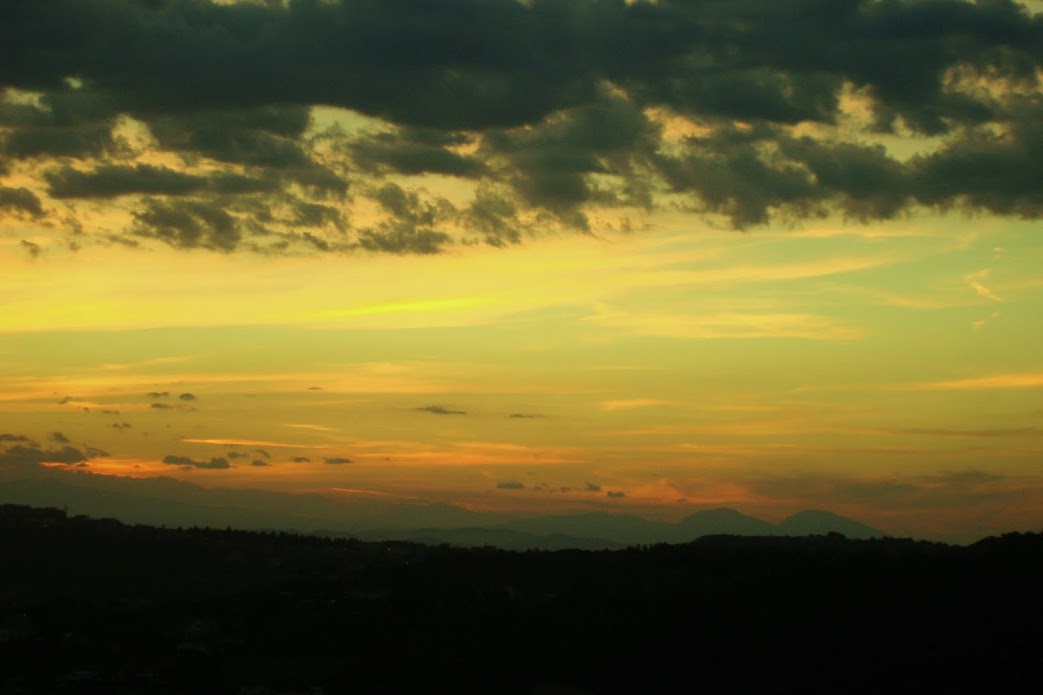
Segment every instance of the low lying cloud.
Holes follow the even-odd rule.
[[[416,408],[414,409],[418,411],[439,415],[467,415],[467,412],[459,410],[455,410],[437,405],[430,405]]]
[[[222,457],[218,457],[212,458],[208,461],[199,461],[186,456],[168,455],[162,459],[162,463],[184,467],[203,469],[227,469],[231,467],[227,459]]]
[[[6,433],[0,433],[0,443],[10,442],[17,443],[22,443],[31,446],[37,447],[40,445],[30,438],[24,435],[17,435]]]
[[[16,444],[0,451],[0,467],[15,468],[33,467],[45,463],[76,464],[85,464],[90,456],[68,445],[57,449],[43,449],[34,443],[25,444]],[[24,441],[29,442],[29,440],[16,440],[10,439],[6,441]]]

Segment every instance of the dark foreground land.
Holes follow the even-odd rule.
[[[1013,692],[1039,680],[1043,643],[1043,534],[1009,534],[964,548],[905,540],[850,541],[839,536],[788,538],[705,537],[692,543],[603,551],[515,552],[337,540],[287,534],[204,529],[159,529],[8,505],[0,508],[0,691],[7,693],[63,692],[162,693],[520,692],[525,693],[675,692]]]

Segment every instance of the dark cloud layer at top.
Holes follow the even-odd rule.
[[[0,176],[16,162],[41,161],[51,197],[68,201],[134,196],[134,227],[115,241],[155,240],[184,248],[436,253],[455,241],[446,228],[469,230],[485,243],[501,246],[521,241],[526,211],[577,231],[590,231],[590,206],[654,207],[661,194],[678,195],[692,211],[722,216],[737,229],[763,224],[776,215],[811,217],[837,212],[858,220],[887,219],[913,207],[968,209],[1024,217],[1043,215],[1043,104],[1038,75],[1043,59],[1043,19],[1011,0],[668,0],[629,3],[622,0],[368,0],[214,3],[204,0],[18,0],[0,4],[0,85],[41,94],[35,101],[0,100]],[[946,137],[932,152],[901,161],[870,141],[839,129],[845,92],[864,98],[871,119],[862,136],[899,132]],[[145,124],[156,147],[191,164],[202,158],[215,165],[196,173],[138,161],[116,126],[124,116]],[[443,175],[478,184],[471,205],[460,209],[385,180],[387,176]],[[316,105],[342,107],[385,120],[382,130],[308,136]],[[345,201],[357,176],[376,183],[367,195],[388,217],[352,230],[331,201]],[[0,212],[41,219],[46,209],[33,189],[0,185]],[[677,115],[700,127],[666,145],[662,126],[649,109]],[[832,129],[830,137],[794,132],[797,123]]]
[[[946,117],[962,121],[989,116],[988,105],[945,95],[940,80],[944,69],[960,62],[1026,78],[1040,59],[1043,27],[1014,2],[803,0],[781,3],[759,0],[663,0],[656,2],[541,0],[524,4],[510,0],[367,0],[216,4],[200,0],[167,0],[160,2],[54,0],[5,3],[0,24],[0,81],[24,89],[51,90],[73,75],[99,88],[90,106],[103,113],[106,107],[146,112],[229,110],[285,105],[334,104],[406,124],[447,129],[481,129],[533,123],[553,111],[582,103],[596,93],[599,80],[612,80],[648,103],[666,104],[680,111],[788,123],[832,118],[840,80],[871,87],[881,97],[880,118],[901,115],[924,133],[946,130]],[[296,120],[274,117],[253,130],[283,135],[301,131],[301,115]]]

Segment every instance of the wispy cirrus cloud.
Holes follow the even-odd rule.
[[[643,398],[637,398],[635,399],[624,399],[603,401],[599,404],[603,410],[611,411],[622,410],[629,410],[637,408],[646,408],[651,407],[673,405],[673,401],[659,399]]]
[[[1021,389],[1043,387],[1043,371],[1038,372],[1030,372],[1010,373],[959,379],[934,381],[915,384],[903,387],[910,390],[939,391],[986,390]]]
[[[296,424],[284,423],[282,426],[297,429],[312,430],[322,432],[337,432],[342,430],[337,428],[312,424]]]
[[[600,304],[595,314],[584,318],[587,322],[629,334],[691,339],[695,340],[790,338],[813,340],[855,340],[865,335],[865,330],[821,315],[802,313],[719,312],[711,314],[688,314],[627,311]]]
[[[315,445],[310,445],[287,442],[280,442],[263,440],[221,438],[198,438],[184,437],[179,440],[186,443],[207,444],[212,444],[224,446],[252,446],[289,448],[298,449],[321,449],[326,447]]]

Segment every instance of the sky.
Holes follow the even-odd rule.
[[[599,510],[675,520],[700,509],[730,507],[774,521],[807,507],[833,510],[899,535],[964,537],[1043,526],[1043,3],[1005,0],[659,0],[319,0],[212,2],[205,0],[6,0],[0,4],[0,481],[67,468],[70,475],[169,476],[206,486],[323,493],[347,502],[446,503],[477,511],[552,513]]]

